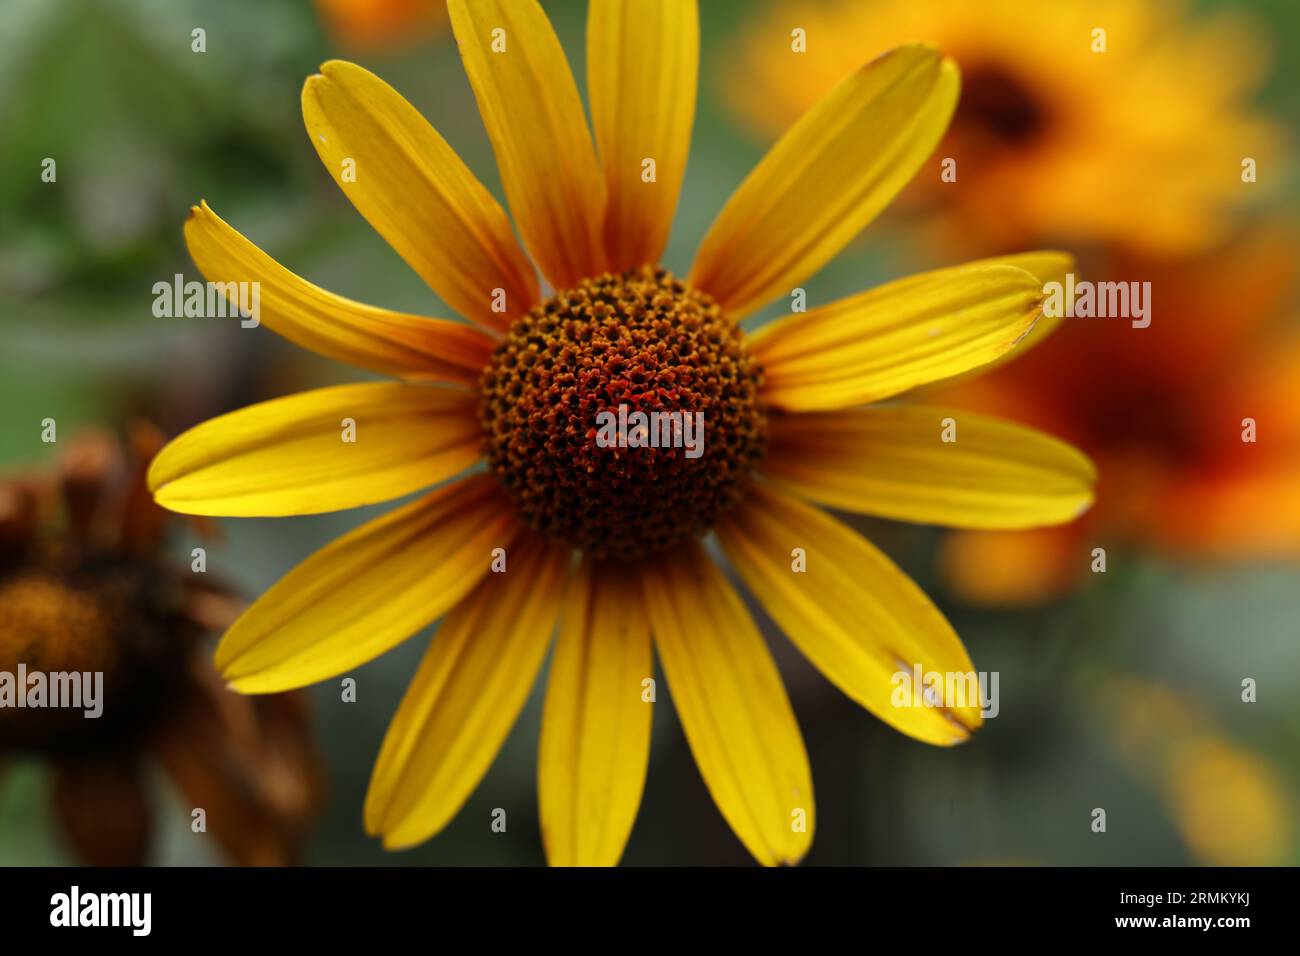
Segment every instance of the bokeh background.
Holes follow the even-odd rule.
[[[1300,861],[1300,578],[1299,470],[1279,469],[1224,511],[1214,489],[1191,495],[1169,479],[1205,472],[1202,459],[1155,454],[1161,469],[1132,468],[1103,481],[1102,522],[1080,525],[1066,573],[1038,582],[1054,550],[959,551],[937,530],[853,519],[932,594],[963,637],[979,670],[1000,672],[1000,715],[957,750],[932,749],[891,731],[836,691],[766,624],[808,745],[820,816],[809,864],[1294,864]],[[180,238],[187,208],[200,199],[297,273],[349,297],[415,313],[448,314],[434,296],[352,209],[320,165],[301,127],[299,88],[324,59],[344,55],[377,72],[418,106],[494,193],[501,194],[493,157],[448,30],[411,1],[360,19],[309,0],[5,0],[0,22],[0,467],[43,461],[57,450],[40,442],[40,420],[55,417],[61,435],[147,416],[170,435],[223,410],[360,375],[230,320],[154,318],[152,285],[179,272],[199,279]],[[1134,73],[1082,88],[1082,112],[1114,110],[1116,97],[1136,98],[1150,134],[1125,141],[1118,125],[1093,145],[1145,180],[1079,205],[1129,204],[1082,236],[1068,209],[1006,234],[959,211],[941,189],[906,199],[807,285],[810,302],[824,302],[914,270],[1037,245],[1066,246],[1097,268],[1140,279],[1160,269],[1169,291],[1216,274],[1240,249],[1267,248],[1278,295],[1259,302],[1261,281],[1232,274],[1199,327],[1249,328],[1256,353],[1275,354],[1300,331],[1300,310],[1286,276],[1300,185],[1288,158],[1300,128],[1300,5],[1286,1],[1098,4],[1092,19],[1112,16],[1116,63]],[[358,701],[344,704],[336,680],[312,689],[315,729],[328,774],[328,801],[304,855],[314,864],[541,864],[534,783],[542,681],[491,771],[448,830],[416,850],[387,854],[361,830],[363,794],[384,730],[431,634],[427,631],[357,672]],[[789,56],[789,28],[817,16],[807,58],[822,57],[831,41],[871,57],[876,39],[860,26],[825,31],[840,4],[804,4],[811,14],[747,0],[703,0],[700,95],[688,172],[665,264],[681,275],[714,215],[778,130],[781,111],[821,80]],[[669,702],[656,708],[647,792],[624,861],[630,864],[748,863],[705,791]],[[1204,393],[1199,374],[1160,373],[1158,349],[1139,362],[1110,362],[1145,334],[1126,325],[1066,361],[1084,363],[1055,418],[1088,407],[1108,388],[1117,395],[1077,440],[1107,445],[1106,424],[1141,409]],[[289,519],[222,521],[223,540],[209,549],[211,568],[254,597],[317,547],[372,515],[368,512]],[[50,818],[43,763],[17,757],[0,780],[0,865],[75,862]],[[980,86],[987,134],[960,173],[1025,150],[1023,95],[1033,92],[1032,65],[1023,89]],[[160,774],[153,786],[165,809],[151,859],[161,865],[222,862]],[[1190,175],[1222,176],[1224,185],[1178,197],[1177,208],[1210,193],[1212,211],[1169,229],[1185,243],[1151,239],[1160,182]],[[1204,546],[1129,515],[1176,503],[1185,525],[1225,524],[1261,547]],[[545,2],[582,86],[585,2]],[[1156,32],[1168,42],[1148,54],[1123,47],[1152,16],[1214,29]],[[1241,184],[1235,153],[1243,129],[1261,131],[1259,183]],[[1050,51],[1053,34],[1028,14],[1058,5],[1024,1],[1020,45]],[[1297,421],[1300,387],[1284,375],[1267,398]],[[1157,414],[1149,431],[1119,435],[1128,451],[1158,444],[1170,419]],[[971,588],[970,563],[989,575],[1042,586]],[[1248,371],[1238,351],[1215,347],[1215,374]],[[1026,422],[1043,417],[1030,389],[1016,383]],[[1232,161],[1201,174],[1195,161],[1222,147]],[[1182,320],[1164,301],[1156,292],[1153,327]],[[1088,573],[1088,549],[1107,546],[1107,573]],[[41,158],[58,158],[58,185],[40,181]],[[942,29],[980,35],[932,5]],[[1242,82],[1196,95],[1215,72]],[[1139,399],[1149,374],[1168,384],[1155,397]],[[1258,681],[1258,702],[1241,701],[1242,679]],[[1089,828],[1095,807],[1107,809],[1107,833]],[[492,809],[507,810],[507,833],[492,832]],[[191,52],[193,28],[206,30],[206,53]],[[996,193],[972,208],[997,211]]]

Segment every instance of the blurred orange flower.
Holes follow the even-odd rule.
[[[1092,549],[1113,540],[1130,541],[1165,552],[1216,557],[1291,557],[1300,553],[1300,326],[1287,321],[1286,310],[1293,301],[1300,250],[1294,237],[1267,226],[1199,259],[1172,263],[1116,254],[1103,270],[1109,279],[1151,282],[1151,325],[1140,329],[1124,318],[1064,318],[1059,328],[1027,354],[987,375],[951,386],[948,397],[973,410],[998,413],[1051,431],[1091,454],[1101,474],[1096,506],[1072,525],[1019,533],[959,532],[948,539],[942,562],[958,592],[969,599],[1010,604],[1034,602],[1057,595],[1089,571]]]
[[[142,424],[133,429],[129,453],[105,433],[89,433],[74,439],[58,470],[21,473],[0,481],[0,678],[5,685],[0,712],[0,771],[11,759],[36,756],[53,770],[52,811],[79,858],[92,865],[138,865],[148,858],[152,817],[147,781],[150,763],[162,766],[190,807],[203,808],[206,828],[237,864],[249,865],[292,863],[320,800],[321,776],[308,733],[305,697],[295,694],[250,698],[232,693],[213,669],[201,637],[207,631],[230,624],[242,605],[206,575],[175,567],[166,560],[161,547],[170,515],[154,504],[144,485],[144,469],[163,438]],[[52,706],[47,694],[83,674],[93,674],[85,707]]]
[[[447,22],[445,0],[315,0],[319,14],[331,35],[339,45],[353,51],[371,50],[408,45],[443,31]]]
[[[1205,248],[1224,238],[1232,211],[1275,175],[1279,130],[1247,105],[1267,66],[1267,45],[1245,17],[1225,11],[1189,18],[1182,3],[1141,0],[1057,0],[1030,4],[1020,0],[836,0],[832,3],[778,0],[756,15],[737,43],[736,55],[723,58],[722,94],[744,123],[761,136],[775,137],[829,89],[878,54],[902,42],[931,41],[961,65],[964,89],[948,136],[911,189],[910,199],[931,214],[923,219],[939,240],[966,253],[998,252],[1046,241],[1072,247],[1118,239],[1147,253],[1182,253]],[[1256,160],[1260,184],[1243,184],[1243,159]],[[956,159],[956,181],[940,181],[944,158]]]

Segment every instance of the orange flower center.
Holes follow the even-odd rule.
[[[746,350],[744,333],[708,295],[684,285],[665,270],[644,266],[617,276],[604,274],[558,294],[516,321],[495,351],[483,377],[480,416],[485,431],[487,461],[514,500],[523,521],[540,532],[599,556],[632,560],[708,530],[720,514],[741,499],[747,475],[766,450],[767,417],[759,396],[763,370]]]

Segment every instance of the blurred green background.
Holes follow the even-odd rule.
[[[215,319],[157,319],[151,313],[153,283],[180,272],[199,279],[180,238],[187,207],[201,199],[291,269],[345,296],[411,312],[448,314],[440,302],[362,220],[327,176],[302,130],[300,86],[324,59],[344,54],[304,0],[5,0],[0,13],[0,464],[46,458],[38,422],[53,416],[63,434],[144,414],[172,434],[216,413],[301,389],[357,379],[361,374],[294,348],[269,332]],[[1296,821],[1295,783],[1300,782],[1300,591],[1294,566],[1169,564],[1140,554],[1123,555],[1071,600],[1021,613],[979,611],[956,603],[933,571],[938,531],[858,522],[924,586],[954,623],[980,670],[1001,672],[1001,713],[967,745],[952,751],[926,747],[890,730],[843,697],[766,624],[807,742],[817,789],[818,829],[809,864],[1179,864],[1202,861],[1189,841],[1181,794],[1157,773],[1136,732],[1159,717],[1132,703],[1134,687],[1158,687],[1175,696],[1201,726],[1247,754]],[[363,834],[360,816],[366,785],[384,730],[429,638],[425,632],[358,672],[358,701],[343,704],[335,680],[314,688],[315,717],[329,776],[329,801],[306,858],[316,864],[540,864],[535,769],[542,682],[490,773],[448,830],[418,849],[390,855]],[[657,707],[645,800],[624,861],[629,864],[747,863],[749,857],[718,815],[698,775],[670,705]],[[763,152],[722,111],[710,72],[749,5],[741,0],[704,0],[702,78],[690,163],[666,264],[681,275],[715,212]],[[443,32],[395,51],[356,55],[417,105],[498,197],[496,167],[451,37]],[[211,567],[254,597],[319,546],[370,516],[370,512],[290,519],[224,521],[225,542],[211,550]],[[21,763],[0,784],[0,864],[71,863],[45,808],[43,767]],[[820,302],[904,273],[925,256],[883,230],[873,230],[808,284],[810,299]],[[1280,49],[1262,102],[1279,117],[1300,118],[1300,3],[1250,2]],[[155,856],[159,864],[217,863],[220,855],[173,800]],[[584,2],[549,0],[548,9],[582,84]],[[1300,838],[1291,824],[1271,827],[1275,862],[1300,863]],[[40,182],[40,160],[58,159],[58,188]],[[1241,678],[1259,680],[1259,702],[1240,703]],[[1089,830],[1093,807],[1107,808],[1108,833]],[[190,30],[206,29],[207,53],[190,52]],[[491,812],[507,810],[507,833],[492,832]]]

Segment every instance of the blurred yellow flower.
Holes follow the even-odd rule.
[[[1116,677],[1101,685],[1093,705],[1103,715],[1120,755],[1135,776],[1156,790],[1168,808],[1173,825],[1198,863],[1215,866],[1261,866],[1285,864],[1291,859],[1295,808],[1290,786],[1270,761],[1233,741],[1213,724],[1203,706],[1168,687],[1129,677]]]
[[[1184,4],[1151,0],[923,0],[778,0],[765,6],[744,31],[720,78],[725,99],[743,122],[760,135],[775,135],[868,58],[902,42],[934,42],[963,68],[963,93],[948,135],[908,196],[933,215],[924,219],[938,238],[961,249],[996,252],[1044,241],[1069,245],[1120,240],[1147,252],[1187,252],[1222,239],[1230,212],[1277,180],[1278,130],[1247,105],[1268,64],[1267,44],[1242,15],[1226,11],[1189,17]],[[941,160],[956,159],[956,182],[941,181]],[[1243,183],[1243,160],[1254,159],[1259,183]]]
[[[951,746],[982,724],[979,699],[895,704],[894,673],[973,674],[967,651],[937,608],[880,550],[805,499],[906,520],[970,527],[1023,527],[1067,521],[1089,506],[1095,473],[1089,461],[1061,441],[1002,421],[961,414],[962,443],[940,445],[948,409],[873,404],[1003,357],[1039,320],[1044,278],[1071,268],[1069,255],[1035,252],[922,274],[776,321],[750,337],[738,322],[810,277],[877,215],[925,161],[944,132],[957,99],[957,68],[928,45],[903,46],[860,68],[786,133],[726,204],[704,239],[686,282],[658,267],[685,171],[696,91],[699,22],[692,0],[592,0],[586,59],[595,143],[561,45],[536,0],[451,0],[451,21],[529,261],[504,210],[421,115],[381,79],[351,63],[327,62],[302,91],[306,128],[327,169],[365,218],[468,324],[392,312],[343,299],[292,275],[202,204],[184,230],[193,259],[211,282],[260,282],[262,323],[314,351],[405,380],[325,388],[247,408],[195,427],[160,453],[149,475],[158,502],[178,512],[238,516],[311,514],[382,502],[449,482],[323,548],[272,588],[227,631],[216,660],[234,687],[253,694],[298,687],[355,669],[446,615],[391,725],[370,784],[365,826],[393,849],[422,843],[449,823],[492,762],[529,693],[559,623],[539,746],[540,817],[548,858],[555,864],[614,864],[620,859],[640,802],[649,751],[653,639],[697,765],[720,810],[746,848],[763,864],[796,863],[810,847],[815,820],[812,781],[801,734],[774,662],[741,597],[698,539],[711,530],[756,598],[827,678],[881,719],[924,742]],[[703,447],[647,447],[644,438],[602,445],[596,425],[617,415],[702,414],[709,433]],[[533,262],[556,291],[543,296]]]
[[[1185,741],[1171,755],[1162,783],[1177,827],[1193,854],[1204,864],[1216,866],[1257,866],[1285,864],[1290,858],[1294,809],[1288,795],[1290,789],[1271,764],[1222,736],[1204,734]]]

